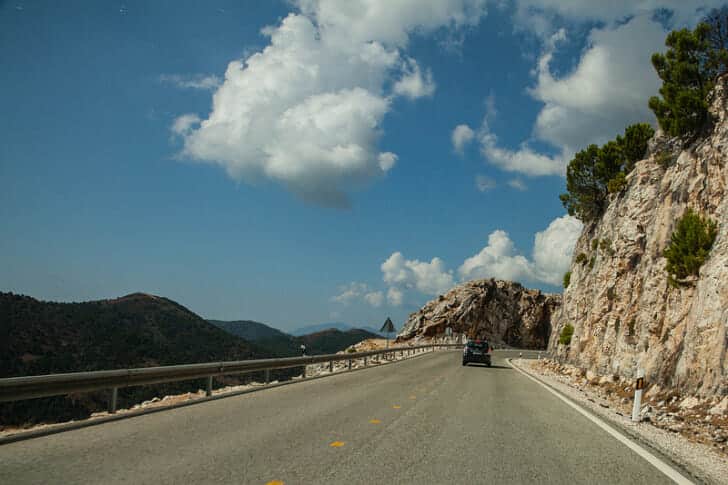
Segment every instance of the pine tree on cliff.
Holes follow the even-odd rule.
[[[648,141],[655,132],[649,124],[641,123],[627,127],[624,134],[600,147],[592,145],[577,153],[567,167],[567,193],[561,195],[560,199],[570,215],[576,216],[584,222],[595,220],[603,213],[608,201],[608,193],[621,191],[625,184],[625,177],[632,169],[637,161],[642,159],[646,151]]]
[[[656,53],[652,55],[652,63],[663,83],[659,91],[660,96],[653,96],[649,101],[649,106],[655,114],[660,126],[670,136],[695,135],[709,120],[707,96],[714,87],[717,76],[725,72],[728,67],[728,8],[724,7],[718,10],[713,10],[694,30],[684,29],[674,31],[667,35],[665,44],[668,48],[664,54]]]

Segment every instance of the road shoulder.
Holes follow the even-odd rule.
[[[710,448],[689,441],[679,436],[654,427],[648,423],[633,423],[629,418],[603,405],[582,390],[576,389],[547,375],[538,372],[530,366],[528,360],[518,359],[508,359],[509,363],[515,368],[580,408],[595,416],[655,454],[671,462],[683,475],[697,482],[712,484],[728,484],[728,464]]]

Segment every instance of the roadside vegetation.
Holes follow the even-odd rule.
[[[678,138],[683,146],[695,140],[712,122],[709,111],[709,95],[714,88],[718,77],[728,71],[728,5],[710,12],[693,30],[683,29],[670,32],[665,39],[666,52],[653,54],[651,62],[662,83],[659,94],[650,98],[647,104],[654,113],[660,127],[667,136]],[[646,155],[649,141],[654,136],[654,130],[647,122],[627,126],[623,134],[601,146],[592,144],[577,153],[567,166],[566,193],[560,194],[560,200],[570,215],[575,216],[588,225],[599,220],[608,206],[610,198],[623,192],[627,185],[627,176]],[[666,250],[668,281],[672,287],[688,285],[708,256],[717,233],[717,223],[688,210],[678,222],[670,243]],[[574,260],[575,264],[594,266],[598,247],[603,253],[613,254],[610,241],[594,239],[590,255],[579,253]],[[656,150],[653,155],[655,161],[666,169],[674,159],[673,152]],[[560,344],[571,340],[566,326],[562,332]],[[567,288],[570,282],[570,272],[564,275],[563,286]]]
[[[716,78],[728,70],[728,6],[711,12],[694,30],[684,29],[673,31],[667,36],[665,44],[668,48],[665,54],[655,53],[652,57],[652,63],[663,83],[659,91],[660,96],[650,97],[649,106],[654,112],[663,131],[671,136],[688,136],[697,134],[709,120],[707,97],[715,85]]]
[[[574,332],[574,327],[570,324],[566,324],[561,331],[559,340],[559,344],[569,346]]]
[[[665,43],[667,49],[664,53],[655,53],[652,57],[652,64],[663,83],[657,96],[650,98],[648,104],[654,113],[662,130],[669,136],[684,137],[686,141],[693,139],[711,121],[708,110],[708,95],[714,87],[718,76],[728,71],[728,6],[711,11],[694,30],[684,29],[674,31],[667,35]],[[625,189],[627,176],[645,155],[648,141],[655,134],[653,129],[647,122],[627,126],[623,134],[601,146],[592,144],[577,153],[567,166],[567,191],[559,196],[568,213],[588,224],[599,219],[608,205],[610,194],[617,194]]]
[[[674,287],[688,285],[690,277],[697,276],[700,268],[707,258],[717,235],[717,226],[715,222],[688,209],[678,222],[676,228],[671,237],[671,241],[664,253],[667,260],[666,268],[669,284]]]
[[[626,176],[633,168],[636,162],[642,159],[647,149],[647,143],[654,134],[652,127],[647,122],[628,126],[624,134],[600,147],[593,144],[576,154],[569,164],[567,170],[567,192],[559,197],[570,215],[575,216],[585,222],[590,222],[598,219],[606,208],[609,194],[621,191],[626,185]]]

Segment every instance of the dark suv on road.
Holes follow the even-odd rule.
[[[492,348],[487,340],[468,340],[463,350],[463,354],[462,365],[464,366],[471,362],[485,363],[489,368],[491,365],[491,352]]]

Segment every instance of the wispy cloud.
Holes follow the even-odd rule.
[[[159,82],[167,84],[171,84],[179,88],[184,89],[212,90],[218,88],[221,84],[221,79],[215,75],[193,74],[182,75],[180,74],[163,74],[159,76]]]
[[[475,180],[476,188],[481,192],[485,192],[492,189],[496,187],[496,181],[488,176],[482,175],[476,175]]]
[[[518,190],[523,191],[527,190],[528,187],[526,185],[522,180],[518,178],[515,178],[508,181],[507,184],[511,187]]]

